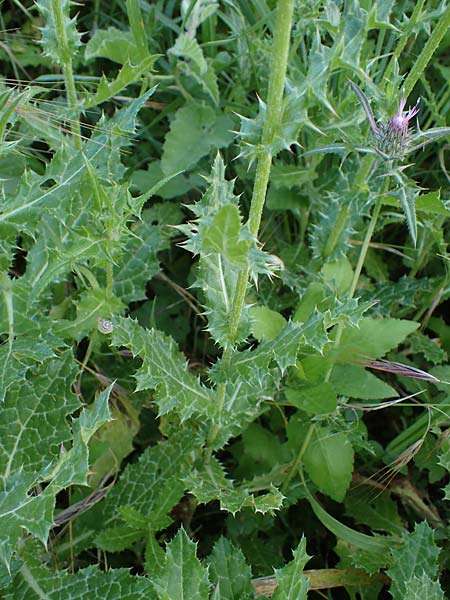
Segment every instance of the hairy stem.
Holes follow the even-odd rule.
[[[448,5],[420,54],[417,60],[415,60],[413,66],[406,79],[404,87],[406,97],[410,94],[416,83],[422,74],[449,28],[450,26],[450,5]]]
[[[281,121],[282,109],[282,103],[289,50],[294,4],[294,0],[279,0],[277,7],[271,62],[266,116],[261,143],[261,152],[257,164],[248,222],[249,231],[256,237],[258,233],[269,179],[272,157],[270,146]],[[249,267],[242,269],[239,273],[230,314],[229,327],[229,342],[223,354],[222,361],[225,367],[230,364],[244,305],[249,273]],[[208,436],[207,447],[210,455],[220,428],[217,418],[222,411],[225,398],[226,384],[221,382],[218,387],[218,394],[216,408],[216,422],[211,428]]]
[[[69,45],[65,26],[65,22],[62,5],[60,0],[52,0],[52,7],[59,50],[59,56],[64,76],[68,105],[71,110],[76,114],[78,103],[72,64],[72,53]],[[74,135],[76,148],[81,150],[81,131],[78,119],[73,119],[71,127]]]

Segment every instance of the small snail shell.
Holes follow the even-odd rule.
[[[108,334],[112,333],[113,329],[113,324],[111,320],[106,319],[98,318],[97,323],[97,327],[99,332],[104,334]]]

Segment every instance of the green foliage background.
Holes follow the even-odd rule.
[[[100,0],[73,5],[67,0],[10,1],[2,4],[0,112],[0,597],[9,598],[249,599],[266,594],[278,599],[317,598],[321,588],[335,598],[443,598],[448,588],[449,355],[449,225],[450,7],[445,0],[393,1],[296,0],[283,34],[290,42],[283,97],[272,103],[268,91],[279,67],[276,12],[286,10],[291,0],[220,1]],[[420,95],[419,126],[411,122],[411,138],[424,147],[401,160],[380,153],[365,114],[370,106],[378,124],[386,124],[398,110],[403,86],[412,106]],[[255,216],[255,197],[266,192],[260,173],[264,163],[270,175],[261,225]],[[362,105],[348,81],[355,82],[364,94]]]

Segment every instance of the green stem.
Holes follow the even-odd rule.
[[[416,83],[422,74],[449,28],[450,26],[450,4],[444,12],[420,54],[417,60],[415,60],[413,66],[406,79],[404,87],[406,97],[410,94]]]
[[[294,0],[278,0],[277,11],[273,42],[266,114],[261,143],[261,153],[258,159],[249,214],[248,225],[250,231],[254,236],[258,235],[266,194],[269,178],[272,159],[272,154],[270,148],[279,126],[282,114],[282,103],[289,50],[294,4]],[[231,362],[239,325],[244,305],[250,268],[246,267],[239,272],[229,319],[229,341],[222,358],[222,363],[226,368]],[[215,408],[216,414],[216,421],[209,431],[207,443],[207,458],[211,456],[213,446],[221,427],[217,417],[221,414],[225,400],[226,384],[221,383],[218,387],[217,403]]]
[[[78,105],[75,83],[72,64],[72,55],[67,36],[62,4],[60,0],[52,0],[52,9],[54,18],[56,34],[59,50],[59,55],[64,76],[68,105],[75,115]],[[75,138],[75,145],[77,149],[81,149],[81,129],[77,118],[72,121],[71,128]]]
[[[385,187],[379,194],[377,199],[375,205],[369,225],[366,232],[357,263],[350,288],[347,296],[348,300],[352,299],[357,288],[360,276],[366,257],[372,236],[376,226],[380,212],[384,193],[387,189],[388,182],[388,178],[386,178]],[[341,321],[338,325],[336,335],[334,342],[334,347],[337,348],[340,343],[345,326]],[[329,381],[333,369],[333,365],[332,363],[325,377],[325,381]]]
[[[303,456],[308,446],[315,429],[315,423],[312,423],[309,427],[299,452],[294,462],[293,463],[289,472],[281,487],[281,491],[286,491],[288,485],[293,476],[296,474],[300,467]]]
[[[419,0],[415,6],[410,18],[407,24],[406,28],[397,45],[389,63],[383,75],[384,81],[389,81],[395,65],[404,49],[418,19],[424,5],[425,0]]]

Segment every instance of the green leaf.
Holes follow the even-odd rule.
[[[393,553],[394,565],[386,573],[392,580],[390,592],[395,600],[401,600],[411,597],[405,594],[407,590],[411,590],[414,584],[418,584],[422,590],[432,593],[431,597],[444,598],[444,594],[435,596],[438,591],[438,559],[440,550],[436,545],[434,539],[434,532],[425,520],[416,524],[414,532],[405,532],[402,539],[402,546]],[[428,598],[427,593],[424,597]]]
[[[204,156],[209,153],[211,149],[226,147],[232,142],[233,138],[231,131],[233,124],[228,116],[219,114],[211,107],[193,103],[189,103],[177,111],[171,125],[170,130],[165,139],[161,161],[161,169],[165,175],[190,169]]]
[[[253,335],[258,341],[262,341],[264,339],[275,339],[287,325],[286,319],[279,313],[264,306],[254,306],[250,308],[249,314],[251,321],[251,330]]]
[[[17,600],[28,600],[32,598],[50,598],[54,600],[84,600],[92,595],[94,590],[96,596],[105,600],[157,600],[150,581],[146,578],[130,574],[129,570],[116,568],[105,572],[101,571],[94,565],[81,570],[74,574],[69,574],[65,571],[53,572],[42,567],[29,566],[25,563],[10,588],[12,594],[10,598]]]
[[[307,496],[312,508],[317,517],[325,527],[335,535],[349,544],[366,552],[372,556],[374,560],[381,561],[382,566],[388,564],[389,560],[389,554],[393,547],[398,547],[397,539],[392,536],[387,537],[378,535],[370,536],[350,528],[333,517],[316,501],[308,491]]]
[[[379,400],[398,397],[397,391],[389,385],[368,371],[356,365],[338,364],[334,364],[330,380],[337,394],[346,396],[352,398],[367,400]]]
[[[201,564],[196,555],[196,544],[189,539],[184,529],[180,529],[175,537],[167,546],[164,566],[160,575],[151,579],[159,600],[201,600],[208,600],[210,584],[207,571]]]
[[[349,290],[353,277],[353,270],[349,261],[345,256],[334,261],[326,263],[322,268],[321,273],[325,282],[341,296],[345,294]]]
[[[137,383],[137,390],[154,389],[161,416],[175,409],[183,420],[195,415],[208,416],[213,400],[213,396],[210,390],[200,383],[199,379],[189,372],[186,359],[177,348],[173,339],[154,329],[147,330],[131,319],[117,318],[114,322],[112,344],[116,346],[125,346],[130,349],[134,356],[140,356],[143,362],[141,367],[135,376]]]
[[[103,75],[98,85],[95,95],[91,96],[85,106],[87,108],[91,108],[99,104],[108,100],[122,91],[130,84],[139,80],[141,76],[149,74],[158,55],[147,57],[138,64],[132,64],[129,62],[124,63],[114,80],[110,81]]]
[[[281,569],[277,570],[275,574],[277,585],[275,592],[272,596],[273,600],[307,600],[308,580],[303,574],[304,566],[311,557],[306,552],[306,538],[303,536],[298,546],[294,551],[294,559]]]
[[[414,247],[416,247],[417,241],[417,224],[415,204],[416,197],[418,196],[418,190],[408,187],[400,187],[396,195],[404,213],[411,239]]]
[[[72,484],[86,485],[88,470],[88,443],[90,438],[101,425],[109,420],[108,400],[111,386],[101,393],[93,405],[84,409],[73,423],[73,442],[71,448],[65,452],[63,443],[72,439],[65,417],[80,405],[70,390],[76,370],[71,352],[67,352],[61,361],[50,361],[36,378],[33,387],[30,382],[9,392],[5,404],[12,403],[4,414],[9,415],[6,430],[0,431],[3,443],[1,448],[3,469],[0,475],[2,490],[0,494],[0,525],[3,535],[0,545],[0,560],[9,566],[13,551],[24,529],[39,539],[42,543],[46,543],[49,531],[53,524],[53,513],[56,493]],[[40,494],[32,495],[32,487],[44,482],[50,482]],[[55,406],[55,397],[59,398],[60,404]],[[16,394],[20,394],[19,402]]]
[[[98,547],[109,552],[119,552],[131,547],[132,547],[133,543],[142,538],[144,534],[141,530],[137,530],[124,525],[120,525],[118,526],[109,528],[105,531],[103,531],[96,537],[95,542]]]
[[[214,500],[219,500],[221,509],[233,513],[233,514],[245,507],[251,508],[255,511],[263,514],[267,513],[271,514],[281,507],[284,497],[277,489],[270,485],[269,490],[263,494],[254,495],[249,492],[245,485],[238,487],[234,486],[232,481],[226,478],[225,473],[220,463],[216,459],[211,459],[209,463],[191,471],[184,479],[187,489],[197,498],[198,502],[205,504]]]
[[[58,10],[55,12],[53,0],[38,0],[37,5],[39,10],[43,16],[45,21],[45,26],[40,28],[41,36],[41,42],[45,55],[51,58],[52,62],[65,65],[72,55],[76,54],[78,48],[81,44],[80,40],[81,36],[76,29],[76,17],[70,19],[70,7],[72,3],[68,0],[60,0],[60,6],[59,11],[62,16],[62,23],[59,24]],[[63,28],[65,33],[64,38],[57,33]]]
[[[330,413],[336,409],[337,403],[337,395],[334,386],[328,382],[323,382],[316,385],[305,385],[294,388],[286,388],[285,394],[288,401],[296,407],[308,413],[316,415]]]
[[[381,357],[404,341],[409,334],[416,330],[419,326],[418,322],[390,318],[380,319],[366,317],[361,319],[357,328],[345,328],[338,351],[338,355],[340,359],[357,360],[363,357],[377,358]]]
[[[204,74],[207,69],[207,65],[202,50],[194,37],[186,33],[181,33],[178,37],[173,47],[168,50],[168,53],[178,57],[188,58],[194,62],[198,68],[200,74]]]
[[[234,265],[242,268],[247,264],[247,254],[249,246],[249,241],[240,240],[242,228],[241,220],[238,208],[235,204],[228,204],[220,209],[214,217],[210,226],[204,231],[203,238],[203,247],[206,252],[210,251],[218,253]]]
[[[424,572],[420,577],[413,576],[407,581],[405,586],[404,595],[398,596],[393,596],[394,600],[400,599],[417,600],[421,600],[425,598],[428,600],[445,600],[446,597],[438,580],[433,580]]]
[[[171,436],[171,438],[146,449],[140,456],[137,462],[128,464],[103,503],[98,507],[99,513],[94,522],[86,522],[84,535],[91,540],[95,539],[99,547],[109,550],[120,546],[120,530],[126,535],[121,548],[130,547],[134,541],[148,535],[150,540],[158,531],[169,526],[173,520],[169,513],[183,496],[186,488],[183,478],[192,468],[193,457],[201,442],[189,431]],[[152,540],[154,548],[153,555],[156,550],[156,540]]]
[[[304,466],[312,480],[322,492],[339,502],[343,500],[350,484],[353,468],[354,452],[348,436],[343,432],[333,432],[329,427],[316,425],[312,436],[303,457]]]
[[[127,0],[126,6],[132,35],[141,60],[145,60],[148,56],[148,47],[147,36],[144,25],[143,16],[139,4],[139,0]]]
[[[123,31],[111,26],[107,30],[97,29],[94,34],[85,47],[85,60],[102,57],[111,60],[120,64],[125,64],[128,62],[134,65],[140,64],[142,58],[141,51],[136,45],[135,39],[133,35],[130,31]]]
[[[210,579],[214,587],[214,591],[212,595],[212,600],[249,600],[254,598],[254,589],[251,582],[251,571],[241,550],[233,545],[226,537],[220,537],[216,542],[211,553],[208,557],[209,573]]]

